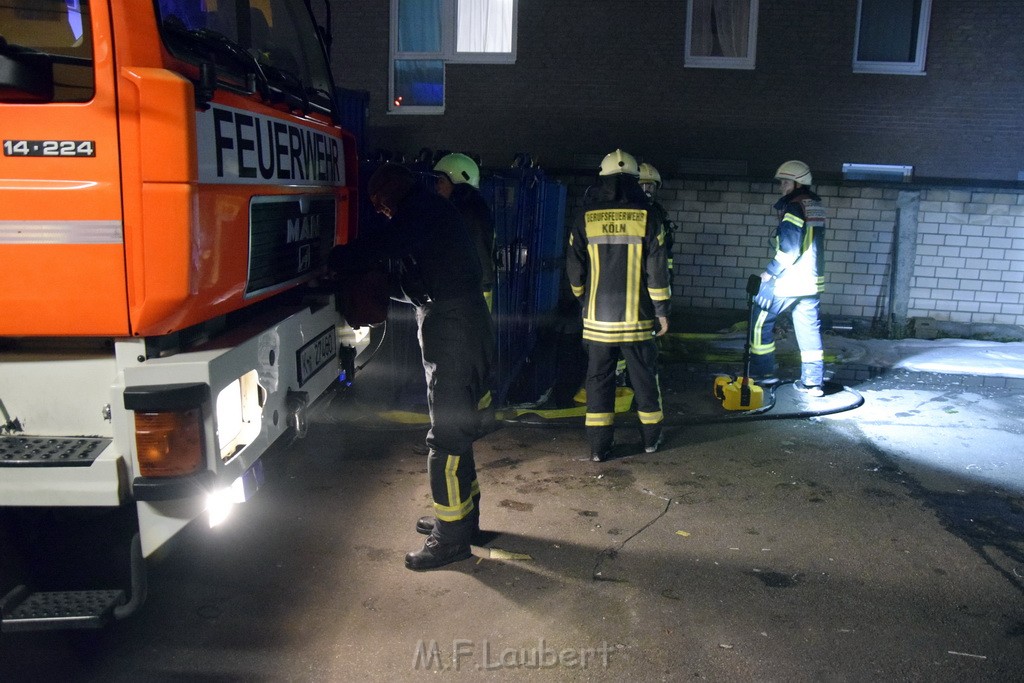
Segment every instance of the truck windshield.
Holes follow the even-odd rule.
[[[88,0],[4,0],[0,5],[0,102],[79,102],[91,100],[94,93],[91,32]]]
[[[253,77],[258,88],[295,106],[306,104],[330,112],[333,95],[330,75],[313,21],[303,0],[157,0],[158,16],[168,50],[181,59],[195,63],[206,61],[215,63],[219,76]]]

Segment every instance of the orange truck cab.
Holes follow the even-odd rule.
[[[0,489],[0,631],[96,626],[131,614],[145,598],[144,561],[197,518],[218,519],[226,508],[251,496],[262,480],[262,456],[303,430],[306,410],[342,377],[362,342],[338,314],[330,288],[318,286],[330,249],[355,235],[357,161],[354,138],[339,125],[324,38],[307,0],[7,0],[0,9]],[[62,541],[91,535],[110,552],[92,568]]]

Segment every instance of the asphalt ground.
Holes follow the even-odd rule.
[[[269,460],[265,487],[220,528],[192,528],[172,552],[151,563],[148,601],[135,616],[99,632],[4,634],[0,638],[0,681],[346,681],[489,680],[1024,681],[1024,389],[1001,378],[917,373],[872,366],[836,365],[824,399],[800,399],[784,384],[760,415],[724,410],[711,391],[714,374],[736,369],[732,358],[683,362],[676,358],[662,366],[669,439],[659,453],[643,454],[632,417],[621,415],[614,460],[590,463],[579,420],[544,420],[525,413],[476,442],[483,525],[494,537],[472,558],[429,573],[406,570],[402,557],[423,543],[412,524],[431,509],[421,426],[382,420],[357,391],[341,393],[319,410],[306,438],[292,443]]]

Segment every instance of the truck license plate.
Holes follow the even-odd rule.
[[[335,329],[333,325],[306,344],[297,352],[298,382],[301,386],[321,369],[337,357],[337,338]]]

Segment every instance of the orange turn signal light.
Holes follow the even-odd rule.
[[[189,410],[170,412],[135,412],[136,445],[141,477],[167,477],[193,474],[204,466],[202,416],[201,409],[197,407]]]

